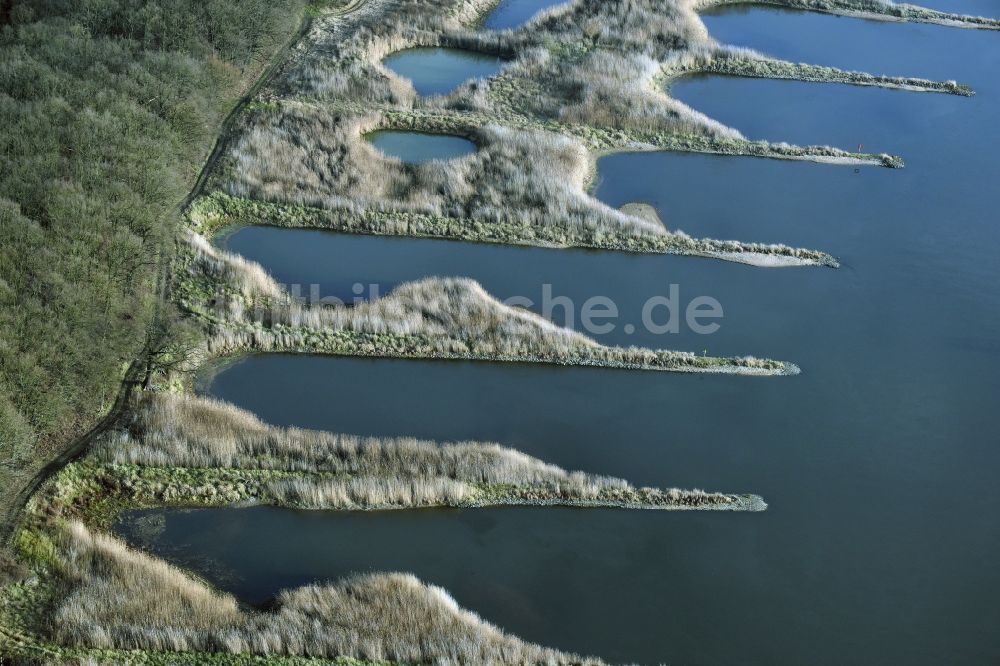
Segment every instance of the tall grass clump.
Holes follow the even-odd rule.
[[[294,428],[279,428],[264,423],[251,413],[228,403],[208,398],[146,392],[130,415],[128,425],[95,446],[92,455],[104,463],[172,467],[219,467],[280,470],[294,472],[323,472],[370,476],[442,476],[482,483],[529,483],[570,479],[565,471],[521,453],[494,444],[469,442],[444,445],[412,438],[381,438],[339,434]]]
[[[458,129],[478,143],[479,151],[459,159],[411,165],[380,154],[363,137],[372,130],[393,127],[378,114],[364,116],[296,105],[284,105],[278,110],[256,109],[244,120],[246,130],[237,138],[216,179],[222,189],[234,196],[353,212],[363,210],[407,212],[465,220],[466,224],[511,225],[572,236],[582,233],[604,233],[630,237],[661,237],[667,234],[663,227],[614,211],[586,194],[585,189],[595,168],[592,158],[578,140],[551,132],[512,129],[496,125],[468,125]]]
[[[380,509],[392,507],[404,508],[430,506],[459,506],[477,495],[477,489],[469,484],[446,478],[415,478],[407,479],[372,477],[356,477],[348,479],[288,479],[272,482],[270,492],[284,505],[318,509],[333,508],[355,509],[376,507]]]
[[[442,444],[410,438],[378,438],[270,426],[231,404],[210,399],[151,393],[144,394],[128,422],[96,443],[89,459],[104,465],[195,470],[244,470],[255,474],[238,476],[245,480],[262,471],[283,473],[264,475],[251,494],[260,501],[311,508],[393,508],[442,505],[459,506],[505,503],[587,503],[616,506],[748,508],[742,497],[696,490],[637,488],[620,479],[565,470],[495,443],[465,442]],[[157,487],[161,496],[194,496],[182,488]],[[213,497],[230,497],[230,487],[223,492],[211,491]],[[144,493],[137,485],[131,490]]]
[[[231,627],[245,618],[235,598],[216,592],[177,568],[161,560],[137,553],[118,540],[90,532],[82,523],[74,522],[69,525],[62,541],[63,569],[69,591],[53,615],[53,630],[58,641],[71,644],[85,643],[93,647],[123,647],[131,649],[183,650],[192,636]]]

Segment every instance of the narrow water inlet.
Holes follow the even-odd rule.
[[[912,153],[913,135],[925,130],[933,135],[940,130],[933,125],[933,117],[961,111],[970,104],[970,99],[953,96],[851,85],[706,74],[696,74],[677,79],[670,85],[669,94],[696,110],[739,131],[749,139],[791,143],[799,145],[827,145],[851,151],[898,154],[907,159]]]
[[[473,79],[495,76],[502,68],[504,61],[500,57],[463,49],[436,47],[417,47],[396,52],[383,59],[382,64],[400,76],[409,80],[419,95],[425,96],[446,94],[451,92],[464,82]]]
[[[475,143],[462,136],[398,130],[379,130],[365,135],[365,137],[376,149],[389,156],[398,158],[406,164],[420,164],[435,160],[448,160],[475,153],[477,148]]]

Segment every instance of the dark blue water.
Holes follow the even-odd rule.
[[[447,160],[474,153],[477,147],[473,142],[460,136],[389,130],[372,132],[366,137],[377,149],[386,154],[400,159],[405,163],[418,164],[434,160]]]
[[[844,261],[844,269],[762,270],[707,260],[405,241],[273,241],[321,245],[330,254],[331,280],[398,280],[435,269],[476,275],[497,292],[515,293],[551,281],[554,293],[607,294],[628,310],[673,282],[685,293],[710,293],[726,308],[721,330],[711,336],[634,334],[640,342],[721,353],[751,353],[793,360],[805,369],[801,376],[775,379],[689,376],[533,366],[274,356],[250,357],[217,374],[207,391],[254,411],[270,422],[358,433],[499,441],[567,467],[624,476],[638,483],[758,492],[770,503],[765,514],[681,514],[512,509],[355,514],[286,512],[270,509],[169,513],[165,535],[148,547],[210,555],[239,578],[221,584],[257,600],[284,586],[370,568],[409,570],[453,590],[461,603],[527,639],[616,661],[695,664],[988,664],[1000,662],[1000,570],[993,564],[1000,549],[1000,449],[996,405],[1000,392],[1000,232],[996,220],[1000,35],[986,31],[946,30],[929,42],[896,24],[880,24],[882,41],[841,50],[855,58],[911,58],[973,85],[981,93],[974,99],[875,91],[868,112],[813,119],[829,105],[851,102],[854,88],[819,86],[827,97],[812,101],[796,93],[802,86],[756,81],[754,91],[711,81],[677,93],[700,109],[769,137],[797,140],[825,131],[851,142],[863,131],[908,159],[903,171],[660,153],[602,159],[597,196],[613,205],[634,200],[652,201],[669,225],[701,235],[780,241],[828,249]],[[824,58],[824,26],[869,24],[811,15],[794,32],[811,62]],[[762,10],[746,16],[759,23],[789,18]],[[777,105],[800,110],[767,120]]]
[[[500,0],[499,4],[486,18],[483,23],[483,28],[490,30],[512,29],[522,26],[540,12],[545,9],[562,4],[565,4],[566,0]]]
[[[411,81],[418,94],[426,96],[450,93],[461,84],[470,79],[491,77],[498,73],[504,62],[495,56],[460,49],[440,48],[411,48],[389,55],[382,61],[385,66],[399,75]]]

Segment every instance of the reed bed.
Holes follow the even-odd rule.
[[[123,479],[120,488],[136,497],[154,496],[174,501],[204,496],[214,501],[258,501],[310,508],[362,509],[499,504],[592,504],[654,508],[760,508],[758,499],[696,490],[637,488],[622,479],[568,471],[495,443],[465,442],[443,444],[411,438],[378,438],[269,426],[245,410],[214,399],[149,393],[142,396],[128,423],[96,443],[89,460],[107,466],[160,468],[166,471],[145,478]],[[212,476],[207,470],[245,470],[256,473]],[[170,472],[181,468],[200,470],[197,477]],[[241,495],[232,497],[234,487],[243,487]],[[263,471],[283,474],[255,474]]]
[[[319,509],[367,509],[406,508],[436,506],[461,506],[478,495],[477,488],[470,484],[447,478],[426,478],[410,479],[358,477],[349,479],[288,479],[272,482],[267,491],[283,505]]]
[[[691,239],[640,218],[604,207],[586,195],[594,150],[666,147],[685,150],[847,161],[870,160],[897,166],[893,157],[853,155],[834,149],[757,144],[667,95],[664,82],[695,71],[860,84],[970,95],[971,90],[955,82],[866,74],[792,63],[722,46],[711,39],[696,12],[733,0],[575,0],[545,12],[522,29],[485,33],[472,29],[493,0],[370,0],[351,16],[322,16],[244,122],[211,182],[230,196],[348,215],[348,228],[471,238],[502,242],[561,244],[676,252],[793,263],[831,263],[833,258],[810,251]],[[493,443],[463,442],[443,445],[409,438],[369,438],[270,426],[230,405],[199,398],[145,394],[128,424],[100,442],[86,461],[69,465],[54,485],[66,491],[63,513],[34,513],[32,527],[58,530],[86,498],[80,488],[131,492],[144,501],[219,504],[235,501],[263,501],[313,508],[381,508],[498,503],[602,505],[668,508],[763,508],[747,496],[634,487],[619,479],[567,471]],[[355,658],[406,663],[579,664],[600,662],[520,641],[461,608],[445,592],[404,574],[377,574],[280,592],[270,612],[252,610],[188,574],[71,521],[40,560],[53,556],[60,596],[46,618],[54,641],[98,649]],[[798,370],[791,365],[762,359],[716,359],[675,352],[605,347],[532,314],[500,304],[469,279],[430,279],[402,286],[387,297],[352,308],[307,305],[289,296],[259,265],[217,250],[193,232],[181,241],[175,292],[182,304],[209,328],[208,354],[253,349],[410,357],[518,360],[707,372],[784,375]],[[447,46],[477,50],[510,60],[498,77],[466,83],[448,95],[425,98],[379,62],[387,53],[415,46]],[[435,117],[459,123],[481,150],[464,159],[410,168],[375,152],[361,138],[367,130]],[[763,0],[766,5],[996,30],[1000,22],[878,0]]]
[[[218,250],[203,241],[197,241],[194,247],[196,255],[192,269],[209,275],[224,286],[216,303],[215,313],[232,322],[253,321],[258,317],[270,328],[284,327],[334,331],[342,330],[379,335],[473,338],[514,354],[527,348],[563,350],[599,347],[597,343],[581,334],[558,326],[527,310],[505,305],[494,299],[475,281],[462,278],[429,278],[400,285],[386,296],[350,307],[319,304],[303,304],[285,293],[259,265],[236,255]]]

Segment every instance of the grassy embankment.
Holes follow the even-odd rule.
[[[456,238],[475,241],[693,254],[767,265],[837,264],[823,252],[749,243],[696,240],[601,205],[586,194],[596,156],[608,151],[666,149],[900,166],[899,158],[851,153],[827,147],[808,148],[751,141],[664,94],[663,82],[684,74],[703,72],[847,83],[964,94],[972,91],[957,83],[867,74],[781,61],[749,51],[723,47],[709,37],[690,2],[633,2],[626,13],[619,4],[581,1],[553,8],[520,30],[491,33],[470,30],[489,2],[469,0],[414,1],[389,4],[373,2],[348,25],[326,25],[316,31],[266,96],[246,116],[227,156],[211,183],[231,197],[218,196],[206,205],[227,222],[314,226],[352,232]],[[464,47],[512,59],[502,73],[492,79],[467,83],[449,95],[421,99],[407,82],[379,64],[386,54],[416,45]],[[480,152],[452,163],[412,166],[379,155],[363,139],[365,131],[390,128],[459,134],[477,141]]]
[[[24,559],[33,563],[38,577],[4,589],[0,640],[8,654],[100,658],[125,661],[125,649],[142,650],[131,655],[145,663],[168,662],[165,650],[261,655],[301,655],[409,662],[514,663],[579,663],[579,658],[527,644],[501,632],[459,608],[441,591],[402,574],[381,574],[285,591],[267,613],[239,606],[236,600],[162,561],[129,549],[117,539],[101,535],[119,510],[152,506],[219,506],[260,503],[309,508],[366,510],[420,506],[478,506],[504,504],[587,506],[681,510],[763,510],[763,501],[757,496],[634,487],[619,479],[569,472],[499,445],[470,442],[443,445],[406,438],[365,438],[266,425],[247,412],[214,400],[150,393],[143,395],[125,423],[102,438],[84,460],[68,465],[33,498],[16,542]]]
[[[178,211],[216,135],[221,120],[278,47],[295,32],[305,3],[300,0],[225,2],[158,1],[69,3],[28,0],[4,4],[0,44],[4,64],[0,78],[0,237],[0,491],[0,513],[5,518],[20,489],[51,458],[97,421],[114,401],[126,366],[139,355],[156,330],[156,287],[162,255],[170,252],[179,217]]]

